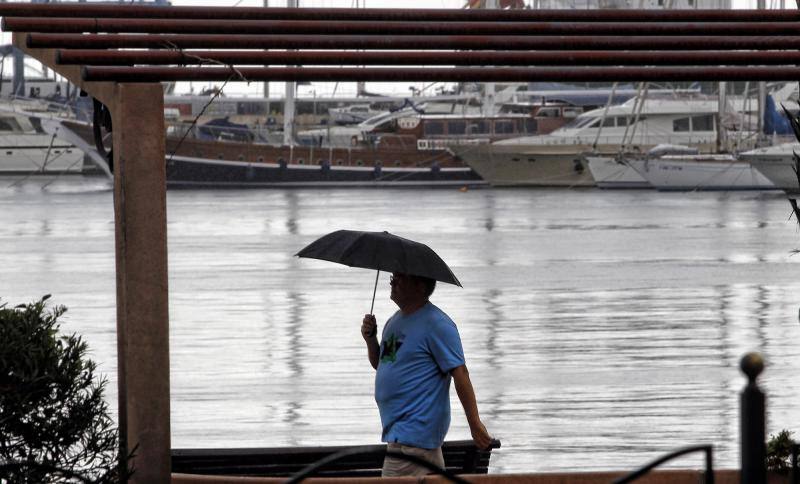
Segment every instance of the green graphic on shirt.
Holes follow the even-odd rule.
[[[397,353],[402,345],[402,343],[394,333],[389,338],[389,339],[384,342],[382,350],[381,355],[380,361],[384,363],[395,362],[397,358]]]

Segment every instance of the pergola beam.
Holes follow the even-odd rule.
[[[233,51],[193,50],[184,51],[168,50],[128,51],[77,49],[58,49],[55,58],[59,65],[76,64],[95,66],[132,66],[136,64],[153,65],[211,65],[220,63],[234,65],[358,65],[385,66],[389,64],[397,66],[434,65],[478,66],[616,66],[673,65],[677,66],[762,65],[800,65],[800,51],[628,51],[612,52],[580,51],[529,51],[497,52],[463,51],[459,52],[403,51],[388,52],[276,51]]]
[[[649,67],[549,68],[507,68],[497,67],[489,69],[477,67],[451,68],[371,68],[349,67],[327,68],[289,68],[281,67],[247,68],[213,67],[202,68],[184,67],[148,67],[86,66],[82,68],[82,79],[91,81],[142,82],[171,81],[318,81],[341,82],[361,81],[382,82],[404,81],[411,82],[522,82],[549,81],[576,82],[607,82],[646,81],[659,82],[698,81],[786,81],[800,78],[800,67]]]
[[[139,5],[62,4],[39,4],[5,3],[0,5],[0,17],[72,17],[172,19],[268,20],[324,20],[341,21],[345,20],[384,21],[435,21],[442,22],[475,20],[516,22],[525,21],[604,22],[701,22],[760,21],[791,22],[800,21],[800,10],[760,10],[756,9],[736,10],[702,9],[670,10],[648,10],[642,9],[612,10],[507,10],[495,9],[473,10],[445,9],[387,9],[305,8],[301,9],[244,7],[231,8],[186,6],[180,7],[166,7]]]
[[[110,82],[88,82],[83,80],[81,76],[81,70],[80,66],[62,65],[56,61],[57,54],[55,49],[29,48],[26,43],[27,34],[18,32],[14,32],[12,38],[13,45],[21,50],[27,55],[36,59],[43,64],[65,78],[71,83],[87,92],[91,92],[93,96],[111,108],[114,101],[114,84]]]
[[[462,35],[458,36],[406,35],[367,36],[357,35],[244,35],[150,34],[146,35],[126,34],[109,35],[101,34],[62,34],[28,33],[26,47],[37,48],[115,49],[120,48],[176,49],[323,49],[337,50],[356,49],[379,50],[475,50],[483,51],[558,50],[636,51],[649,50],[800,50],[800,35],[788,36],[750,36],[738,37],[716,36],[534,36],[496,36]]]
[[[798,33],[800,22],[568,22],[537,22],[421,21],[410,23],[406,21],[377,21],[257,20],[181,19],[115,19],[93,18],[3,18],[2,31],[18,31],[48,33],[154,33],[203,34],[211,32],[215,34],[252,35],[345,35],[349,34],[366,35],[451,35],[578,36],[682,36],[690,35],[719,36],[761,36],[767,33],[771,36],[792,36]]]

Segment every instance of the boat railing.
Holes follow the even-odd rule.
[[[5,98],[4,110],[25,115],[35,115],[40,116],[44,115],[55,118],[64,119],[91,119],[91,113],[88,113],[88,117],[81,117],[84,113],[75,105],[67,102],[53,99],[41,98],[33,98],[21,96],[10,96]]]
[[[271,139],[271,135],[277,138],[279,133],[281,138],[283,134],[273,130],[268,130],[266,126],[252,127],[247,127],[211,124],[200,124],[177,121],[167,121],[166,126],[167,136],[200,140],[228,142],[250,144],[259,144],[280,145],[279,139]]]

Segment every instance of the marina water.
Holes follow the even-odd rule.
[[[450,265],[465,288],[440,284],[432,299],[458,323],[484,423],[504,445],[492,458],[491,472],[632,469],[671,450],[690,444],[713,443],[716,467],[738,467],[738,393],[745,384],[737,365],[745,351],[763,352],[767,365],[761,381],[768,397],[768,432],[799,431],[800,367],[800,278],[798,274],[800,235],[784,196],[773,192],[668,193],[587,189],[287,190],[168,191],[168,221],[173,447],[263,447],[378,443],[381,428],[372,395],[373,375],[360,334],[360,320],[368,310],[376,273],[292,256],[309,242],[334,229],[385,230],[430,244]],[[115,263],[112,193],[107,181],[97,178],[66,177],[29,179],[0,178],[0,298],[11,306],[52,293],[54,303],[69,306],[61,329],[82,334],[109,380],[108,395],[116,409]],[[394,310],[385,273],[380,279],[375,314],[382,323]],[[450,439],[469,438],[469,431],[454,391]],[[698,454],[670,464],[682,467],[702,467]]]

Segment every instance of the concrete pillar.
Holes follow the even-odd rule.
[[[113,127],[115,233],[116,247],[118,364],[119,392],[119,423],[123,453],[136,448],[136,455],[131,463],[135,471],[130,483],[168,483],[170,478],[170,409],[168,293],[166,221],[165,133],[162,89],[160,84],[117,84],[114,90],[114,102],[111,108]]]

